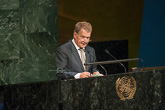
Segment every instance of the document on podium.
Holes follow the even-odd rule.
[[[103,75],[97,74],[93,74],[90,76],[94,77],[98,77]]]

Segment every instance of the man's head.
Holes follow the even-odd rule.
[[[83,48],[89,43],[92,30],[92,27],[90,23],[86,22],[78,22],[75,26],[74,32],[73,37],[74,35],[74,40],[77,45],[79,48]]]

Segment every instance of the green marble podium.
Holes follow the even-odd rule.
[[[65,80],[61,81],[55,80],[47,82],[43,82],[23,84],[9,85],[1,87],[1,90],[3,90],[4,98],[4,110],[58,110],[59,102],[62,103],[63,110],[165,110],[165,73],[165,69],[157,69],[153,70],[149,70],[138,72],[123,73],[119,74],[97,77],[83,79]],[[116,80],[120,77],[124,76],[132,76],[136,81],[136,91],[133,98],[129,100],[124,101],[120,99],[116,92]],[[60,85],[61,87],[61,91],[60,90]]]

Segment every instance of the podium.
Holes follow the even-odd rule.
[[[23,84],[9,85],[1,87],[1,92],[3,89],[4,103],[4,110],[11,110],[9,109],[16,110],[14,109],[21,110],[59,110],[59,100],[62,105],[63,110],[165,110],[165,69],[154,69],[152,70],[148,70],[137,72],[124,73],[105,76],[99,77],[80,79],[65,80],[61,81],[61,90],[59,90],[59,84],[60,84],[59,80],[53,80],[53,81],[33,83]],[[122,101],[116,90],[116,82],[119,78],[126,77],[126,76],[135,78],[136,84],[136,90],[132,98],[123,100]],[[61,96],[59,96],[59,92],[61,92]]]

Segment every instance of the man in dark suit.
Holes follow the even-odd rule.
[[[75,79],[82,78],[86,78],[91,76],[91,74],[98,74],[102,75],[97,71],[96,65],[94,66],[85,66],[84,63],[95,62],[96,58],[95,54],[95,50],[91,47],[87,45],[89,43],[92,30],[92,27],[90,23],[86,22],[78,22],[75,26],[74,32],[73,35],[73,39],[64,44],[57,48],[56,53],[56,65],[57,69],[65,69],[69,70],[67,71],[64,70],[62,75],[61,77],[62,79],[66,79],[75,78]],[[59,77],[58,73],[57,76]]]

